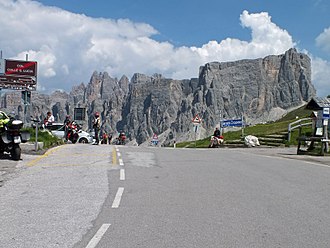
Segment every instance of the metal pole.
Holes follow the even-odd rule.
[[[194,129],[195,133],[195,149],[196,147],[196,138],[197,128],[196,130],[197,126],[195,125],[194,127],[195,131]]]
[[[26,119],[27,109],[27,91],[25,91],[27,90],[23,91],[24,97],[23,95],[24,99],[24,119],[23,121],[26,126],[26,121],[27,117]],[[26,61],[28,61],[28,54],[26,54]]]
[[[323,136],[325,140],[328,140],[328,119],[324,119],[326,120],[323,120]],[[328,142],[324,142],[324,151],[328,153],[329,151],[329,147]]]
[[[244,131],[245,125],[244,120],[244,116],[241,117],[242,123],[242,138],[244,138]]]
[[[35,143],[35,151],[39,150],[38,149],[38,122],[34,123],[36,124],[36,128]]]
[[[222,137],[222,129],[221,125],[222,117],[222,112],[220,108],[220,112],[219,125],[220,134]]]

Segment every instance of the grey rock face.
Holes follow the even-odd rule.
[[[295,49],[291,49],[283,55],[277,56],[269,56],[263,59],[250,60],[246,60],[224,63],[210,63],[200,68],[199,86],[203,94],[202,99],[205,99],[205,103],[202,108],[208,107],[200,111],[210,111],[217,112],[221,111],[227,118],[239,117],[243,115],[251,120],[269,121],[278,118],[270,115],[271,110],[275,108],[286,110],[298,106],[307,101],[316,94],[315,90],[311,82],[311,69],[310,60],[306,55],[297,53]],[[197,99],[201,99],[200,95]]]
[[[52,110],[58,121],[63,121],[67,114],[73,116],[74,107],[81,107],[86,108],[87,117],[83,125],[85,129],[90,129],[94,112],[101,112],[102,126],[105,131],[115,133],[121,130],[125,131],[130,139],[138,144],[142,144],[150,139],[154,133],[158,134],[162,144],[169,144],[175,140],[179,141],[193,139],[192,126],[192,119],[197,113],[203,120],[200,139],[210,134],[219,122],[220,117],[227,119],[239,118],[243,115],[248,123],[255,123],[275,120],[279,118],[289,110],[309,101],[316,93],[311,81],[311,64],[308,55],[299,53],[294,49],[290,49],[285,54],[276,56],[272,55],[261,59],[235,61],[222,63],[218,62],[208,63],[200,67],[199,78],[180,80],[167,79],[158,74],[151,76],[135,73],[130,81],[125,75],[119,80],[111,77],[106,73],[100,73],[94,72],[88,84],[75,86],[69,94],[62,92],[55,92],[49,96],[33,92],[32,96],[33,100],[31,105],[27,107],[26,116],[38,116],[42,119],[48,110]],[[8,96],[3,96],[2,103],[8,109],[19,113],[21,118],[23,106],[8,106]]]

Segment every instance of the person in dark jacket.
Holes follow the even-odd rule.
[[[219,128],[216,128],[213,135],[218,138],[220,138],[221,134]]]
[[[93,125],[94,132],[95,136],[95,143],[92,144],[96,145],[99,145],[99,135],[100,127],[101,123],[100,116],[99,112],[96,112],[94,116]]]

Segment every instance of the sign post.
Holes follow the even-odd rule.
[[[24,118],[23,122],[25,123],[26,121],[27,107],[30,103],[31,99],[31,90],[36,90],[37,76],[37,61],[27,61],[29,56],[26,56],[26,61],[16,60],[2,59],[2,52],[1,50],[0,63],[0,90],[3,89],[22,90],[22,98],[24,105]]]
[[[197,147],[196,142],[197,137],[197,133],[199,130],[200,125],[202,121],[202,120],[197,113],[192,120],[193,125],[194,125],[195,141],[195,148]]]
[[[0,88],[19,90],[36,90],[37,76],[37,61],[25,61],[17,60],[1,59],[0,57]]]
[[[229,127],[242,127],[242,136],[244,136],[244,124],[243,117],[240,118],[242,119],[235,119],[227,120],[223,120],[221,123],[220,128]]]
[[[323,136],[325,140],[328,140],[328,122],[330,118],[330,108],[326,107],[324,108],[323,109]],[[327,153],[329,151],[329,147],[328,142],[324,142],[325,146],[324,148]]]
[[[29,61],[11,60],[7,60],[6,58],[5,63],[5,70],[4,72],[6,76],[11,75],[29,77],[36,77],[37,67],[37,62],[33,61]]]
[[[323,119],[330,119],[330,108],[323,108]]]
[[[152,139],[152,141],[151,141],[154,146],[157,146],[159,141],[158,136],[158,135],[154,133]]]
[[[74,120],[77,121],[83,121],[85,120],[86,112],[86,108],[74,108]]]
[[[231,120],[223,120],[222,123],[222,127],[242,127],[243,125],[243,120],[241,119],[235,119]]]

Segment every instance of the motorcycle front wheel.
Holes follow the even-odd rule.
[[[19,145],[18,144],[14,144],[12,150],[10,151],[12,159],[16,161],[20,160],[21,156],[21,149]]]

